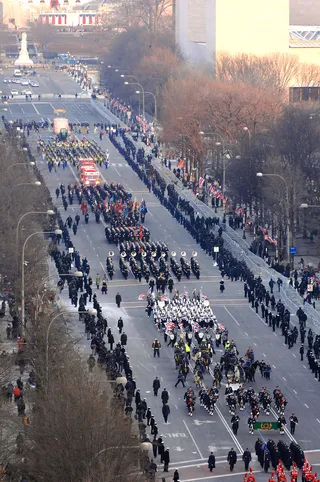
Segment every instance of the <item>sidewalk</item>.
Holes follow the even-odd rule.
[[[24,451],[23,447],[25,443],[24,437],[28,429],[29,417],[31,412],[32,398],[32,391],[34,390],[28,382],[30,368],[23,352],[19,354],[17,339],[7,339],[6,329],[11,320],[7,302],[6,304],[6,312],[4,317],[0,321],[0,348],[2,361],[1,372],[1,379],[4,399],[2,403],[1,444],[1,450],[2,454],[1,463],[8,467],[8,464],[13,467],[19,465],[23,460]],[[13,400],[10,402],[7,397],[7,387],[10,381],[15,388],[17,385],[17,380],[20,376],[23,383],[23,398],[25,405],[25,417],[18,414],[17,403]],[[17,435],[21,433],[22,443],[22,449],[18,451],[17,442]],[[10,468],[5,471],[8,477]],[[24,363],[20,362],[24,359]]]

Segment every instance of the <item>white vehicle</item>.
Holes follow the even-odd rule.
[[[14,72],[14,77],[22,77],[22,73],[20,69],[15,69]]]
[[[35,87],[39,87],[39,82],[35,81],[29,81],[30,86]]]
[[[11,81],[11,79],[9,78],[4,78],[3,82],[6,83],[10,83]]]
[[[21,85],[27,86],[28,84],[29,86],[29,80],[24,78],[22,79],[21,80]]]
[[[23,95],[31,95],[34,93],[29,89],[25,89],[20,93]]]
[[[19,94],[18,90],[14,89],[12,90],[11,91],[11,95],[19,95]]]

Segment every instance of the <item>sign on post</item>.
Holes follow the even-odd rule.
[[[293,246],[291,246],[290,249],[290,253],[291,255],[295,255],[297,252],[297,247]]]
[[[277,422],[271,422],[267,421],[265,422],[261,421],[263,422],[255,422],[254,425],[254,430],[269,431],[275,430],[279,430],[279,423]]]

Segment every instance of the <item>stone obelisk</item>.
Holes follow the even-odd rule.
[[[18,66],[29,66],[33,65],[33,61],[30,59],[29,54],[27,48],[27,34],[23,31],[21,38],[21,46],[18,59],[15,61],[15,65]]]

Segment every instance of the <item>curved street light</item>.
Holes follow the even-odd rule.
[[[56,213],[53,210],[49,209],[46,211],[34,211],[28,212],[22,215],[19,220],[17,225],[16,232],[16,247],[18,247],[19,236],[19,232],[20,224],[25,217],[29,215],[41,214],[45,214],[51,216],[52,216]]]
[[[138,85],[140,88],[142,92],[143,109],[143,119],[145,119],[145,93],[144,89],[140,83],[136,82],[129,82],[125,81],[124,84],[127,85]]]
[[[248,133],[249,141],[249,147],[251,151],[252,138],[252,135],[250,130],[246,125],[245,127],[244,125],[243,130]]]
[[[290,219],[289,200],[289,188],[287,182],[283,176],[276,173],[266,173],[258,172],[257,171],[256,176],[260,178],[265,177],[275,177],[281,179],[285,185],[286,191],[286,206],[287,226],[287,252],[288,262],[290,262],[290,222],[289,224]]]
[[[53,317],[49,323],[46,333],[46,388],[48,391],[49,379],[49,338],[50,330],[55,320],[64,315],[79,314],[90,314],[96,316],[97,312],[97,310],[93,309],[88,309],[90,310],[83,311],[79,311],[75,313],[73,313],[69,311],[62,311],[56,314]]]
[[[76,271],[73,273],[65,273],[50,275],[41,280],[41,285],[43,285],[49,280],[57,277],[68,276],[74,276],[79,278],[81,277],[82,278],[83,277],[83,273],[80,271]],[[36,317],[35,317],[37,320],[39,309],[39,297],[40,291],[42,288],[42,286],[39,286],[36,296]]]
[[[155,95],[151,92],[145,91],[144,94],[148,94],[152,96],[154,100],[154,121],[158,120],[157,119],[157,100]],[[136,94],[138,94],[143,93],[138,90],[137,89]]]
[[[21,268],[21,321],[22,327],[21,331],[23,331],[24,327],[25,317],[25,282],[24,275],[25,249],[28,242],[33,236],[37,235],[54,234],[58,235],[62,235],[62,231],[59,229],[54,230],[56,231],[46,232],[42,231],[33,233],[28,236],[25,241],[23,245],[22,251]]]
[[[8,197],[9,202],[7,208],[8,213],[8,217],[9,219],[9,214],[10,204],[12,193],[15,188],[23,186],[40,186],[42,185],[40,181],[36,181],[32,183],[19,183],[13,186],[10,191]]]
[[[28,163],[24,162],[21,162],[12,164],[7,168],[6,172],[8,172],[12,167],[21,165],[26,166],[30,166],[32,167],[36,165],[37,164],[33,161],[32,161]],[[24,148],[22,149],[26,149],[28,148]]]
[[[320,205],[310,205],[306,203],[302,203],[299,207],[300,209],[315,208],[320,208]]]
[[[225,147],[228,145],[237,148],[241,152],[239,147],[235,144],[230,143],[226,143],[222,135],[217,132],[206,132],[200,131],[199,134],[200,135],[204,137],[206,136],[209,137],[217,137],[220,139],[220,143],[216,142],[217,146],[221,145],[222,147],[222,155],[223,173],[222,188],[222,192],[225,198],[226,184],[226,164]],[[242,156],[237,156],[236,158],[238,159]]]

